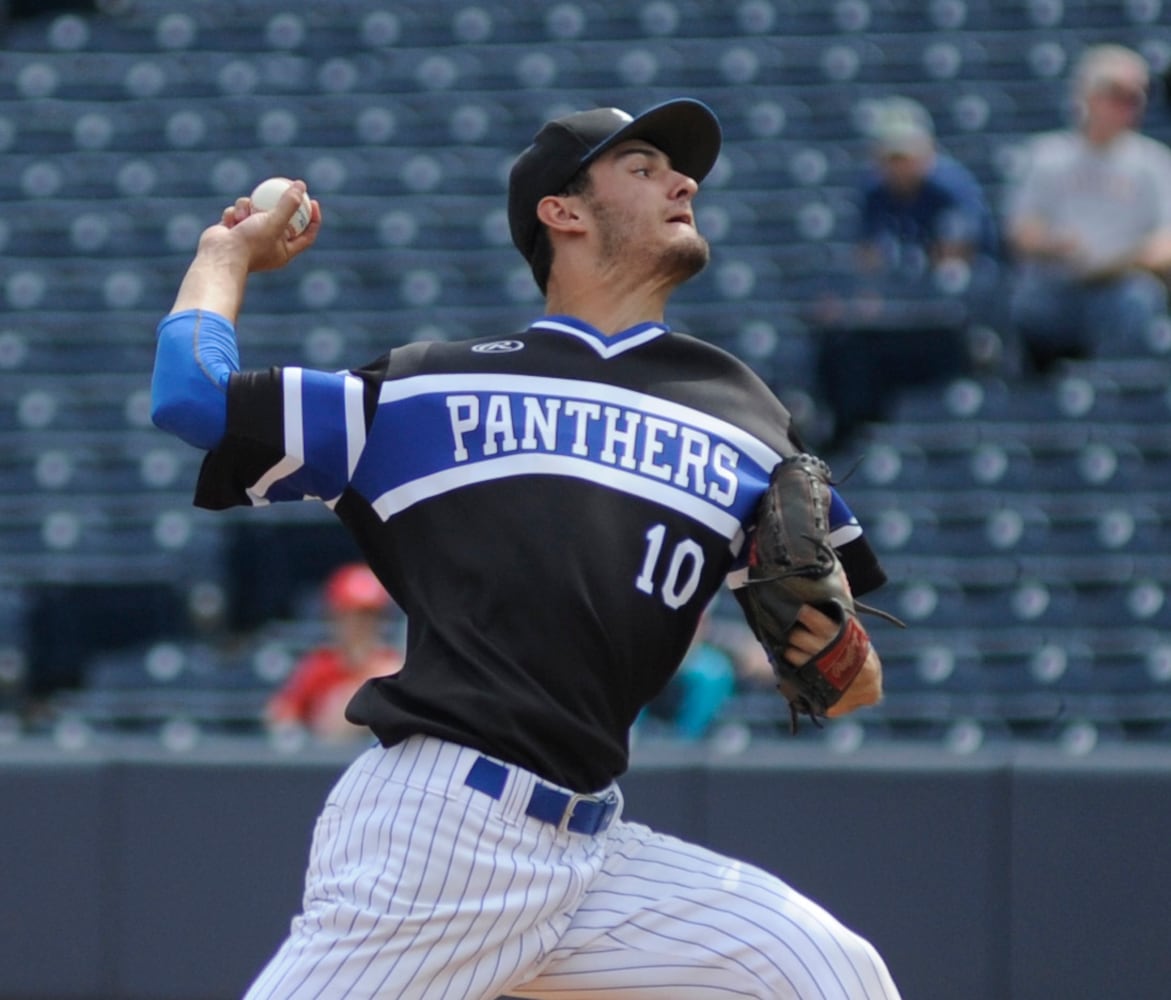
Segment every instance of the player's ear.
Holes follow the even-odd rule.
[[[537,218],[550,230],[561,232],[579,232],[584,230],[584,218],[581,212],[581,201],[573,196],[546,196],[537,204]]]

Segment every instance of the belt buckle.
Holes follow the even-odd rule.
[[[559,832],[577,832],[569,830],[569,825],[573,820],[578,805],[582,802],[588,802],[598,805],[601,809],[595,829],[591,833],[596,834],[609,825],[618,805],[618,797],[613,791],[609,791],[604,797],[579,793],[573,793],[569,798],[557,827]]]
[[[557,827],[558,832],[564,833],[569,832],[569,824],[572,820],[577,806],[580,802],[594,800],[594,797],[586,794],[578,793],[573,793],[569,798]]]

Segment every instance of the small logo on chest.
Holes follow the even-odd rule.
[[[487,354],[495,354],[510,353],[522,350],[526,344],[517,340],[501,340],[492,342],[480,343],[472,346],[471,349],[474,353]]]

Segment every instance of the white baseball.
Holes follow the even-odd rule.
[[[290,179],[282,177],[272,177],[263,181],[252,191],[250,198],[254,211],[269,211],[275,207],[281,196],[292,182]],[[302,196],[302,203],[289,222],[296,235],[302,233],[310,223],[312,212],[311,200],[305,192]]]

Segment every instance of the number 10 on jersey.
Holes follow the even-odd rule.
[[[672,609],[678,609],[694,595],[699,585],[705,555],[699,544],[692,539],[686,538],[678,542],[667,556],[664,552],[664,545],[667,529],[665,524],[656,524],[645,533],[646,548],[641,569],[635,581],[637,590],[652,596],[657,592],[665,604]]]

